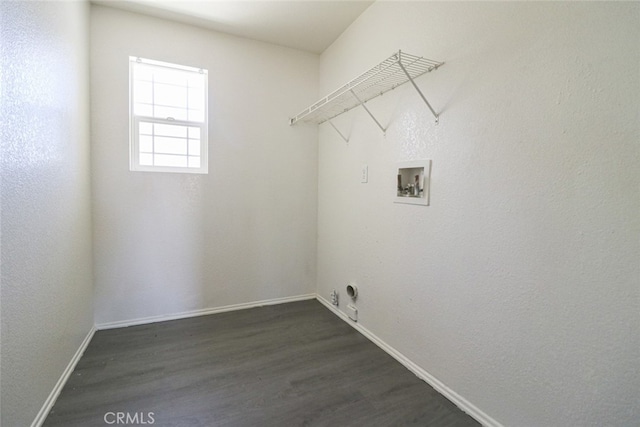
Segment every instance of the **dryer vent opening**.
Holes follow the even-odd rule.
[[[347,295],[353,299],[356,299],[358,292],[357,286],[354,284],[348,284],[346,288]]]

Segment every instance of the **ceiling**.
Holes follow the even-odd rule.
[[[92,0],[95,3],[173,20],[211,29],[222,32],[320,54],[335,41],[339,36],[373,1],[363,0],[226,0],[171,0]]]

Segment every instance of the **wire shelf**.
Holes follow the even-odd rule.
[[[290,120],[291,126],[300,121],[321,124],[366,102],[409,81],[415,85],[413,79],[436,69],[445,63],[432,60],[398,51],[384,61],[355,78],[302,111]]]

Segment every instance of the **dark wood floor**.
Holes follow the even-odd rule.
[[[137,417],[138,424],[184,427],[239,426],[475,426],[479,424],[315,300],[299,302],[132,327],[100,331],[96,333],[45,422],[44,427],[104,426],[115,423],[118,411]]]

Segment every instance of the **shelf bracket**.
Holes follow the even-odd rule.
[[[416,90],[427,106],[435,118],[435,124],[439,124],[439,116],[432,107],[415,82],[404,66],[399,57],[398,64],[408,79]]]
[[[384,133],[386,133],[386,129],[383,127],[366,106],[360,99],[353,90],[349,90],[358,102],[365,110],[374,121],[377,125],[382,131]]]
[[[337,127],[333,124],[331,120],[328,120],[328,122],[333,128],[347,144],[349,142],[348,138],[343,135]]]

